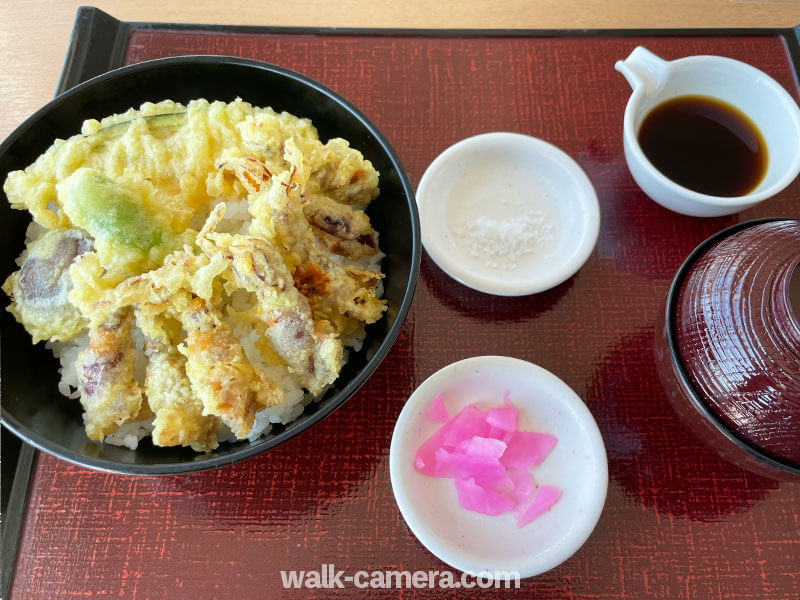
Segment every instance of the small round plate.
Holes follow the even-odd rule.
[[[497,573],[516,572],[522,578],[538,575],[562,563],[580,548],[594,529],[604,506],[608,480],[607,458],[602,438],[592,415],[580,398],[559,378],[537,365],[511,357],[486,356],[466,359],[449,365],[431,376],[416,389],[399,415],[390,445],[390,474],[393,491],[401,513],[412,532],[429,551],[452,567],[468,573],[494,577]],[[557,438],[557,443],[545,460],[531,472],[536,483],[558,487],[563,494],[551,509],[523,527],[518,528],[512,512],[490,517],[464,509],[459,505],[453,480],[427,476],[414,469],[416,449],[442,425],[426,418],[423,413],[437,394],[441,393],[451,418],[471,402],[483,410],[502,405],[504,390],[510,391],[510,399],[519,410],[519,430],[549,433]]]
[[[560,149],[540,139],[517,133],[493,132],[464,139],[445,150],[431,163],[421,178],[416,195],[421,221],[423,245],[436,264],[457,281],[476,290],[496,295],[519,296],[541,292],[560,284],[578,271],[591,254],[599,234],[600,212],[597,197],[591,182],[577,163]]]

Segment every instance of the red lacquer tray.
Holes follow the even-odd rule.
[[[336,413],[308,431],[260,457],[219,470],[184,476],[128,477],[84,470],[41,453],[33,460],[16,561],[10,597],[21,599],[89,597],[160,598],[256,598],[325,597],[329,590],[284,590],[280,570],[318,570],[327,563],[342,571],[449,570],[412,536],[395,505],[389,480],[388,453],[393,424],[407,397],[423,379],[450,362],[475,355],[500,354],[531,360],[559,376],[581,396],[597,420],[607,446],[610,478],[608,500],[597,528],[583,548],[564,564],[511,590],[472,590],[481,597],[652,599],[738,599],[799,597],[800,577],[800,483],[779,483],[744,472],[720,459],[674,417],[657,380],[652,349],[655,322],[671,278],[686,255],[704,238],[737,221],[769,216],[800,217],[800,184],[796,182],[773,200],[739,215],[713,219],[688,218],[666,211],[649,200],[633,182],[622,155],[621,126],[629,87],[612,65],[640,43],[668,60],[691,54],[717,54],[744,60],[772,75],[796,96],[797,39],[793,31],[523,32],[348,31],[210,27],[120,23],[93,9],[81,10],[60,88],[120,64],[179,54],[226,54],[253,58],[291,68],[323,82],[354,102],[381,128],[400,155],[415,185],[432,158],[455,141],[482,132],[502,129],[530,134],[556,144],[578,161],[597,189],[602,211],[601,233],[594,253],[579,273],[552,291],[524,298],[500,298],[474,292],[451,280],[424,255],[415,300],[396,345],[368,383]],[[342,596],[455,597],[466,591],[434,589],[358,589],[350,585],[336,591]]]

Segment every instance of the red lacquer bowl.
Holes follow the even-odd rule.
[[[800,285],[800,219],[766,219],[737,224],[709,238],[693,251],[677,272],[669,291],[660,323],[663,330],[656,332],[655,352],[659,375],[668,397],[676,412],[693,431],[731,462],[755,472],[777,478],[800,477],[800,318],[792,304],[793,289]]]

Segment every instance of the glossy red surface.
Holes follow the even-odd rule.
[[[751,445],[800,469],[800,326],[790,306],[788,281],[800,259],[800,221],[788,220],[761,223],[734,233],[711,247],[694,262],[683,282],[675,309],[675,337],[683,365],[698,392],[724,423]]]
[[[540,364],[567,382],[584,400],[597,419],[608,450],[610,482],[606,508],[593,535],[576,555],[550,572],[522,583],[521,590],[472,590],[479,597],[706,599],[790,598],[800,589],[800,484],[768,480],[733,467],[695,438],[673,414],[656,375],[652,348],[655,322],[674,271],[701,240],[732,223],[761,216],[800,216],[800,186],[796,181],[776,198],[742,214],[716,219],[691,218],[671,213],[648,200],[632,181],[622,155],[622,115],[630,88],[612,66],[640,42],[667,60],[697,53],[719,54],[747,61],[773,76],[795,95],[798,90],[782,38],[775,36],[648,37],[524,37],[376,35],[270,35],[134,29],[126,52],[126,62],[186,53],[220,53],[252,57],[296,69],[329,85],[359,106],[385,133],[402,158],[415,185],[430,160],[460,138],[491,130],[520,131],[556,144],[580,162],[597,189],[603,214],[597,249],[577,275],[548,293],[522,298],[500,298],[474,292],[449,279],[426,256],[410,317],[388,357],[359,393],[328,419],[265,455],[218,471],[159,478],[117,476],[83,470],[43,454],[36,465],[12,597],[245,598],[327,597],[327,592],[283,590],[280,569],[317,569],[329,563],[351,575],[360,570],[448,570],[412,537],[395,506],[389,481],[388,450],[394,421],[407,397],[423,379],[449,362],[479,354],[506,354]],[[455,590],[360,590],[349,584],[339,595],[363,597],[456,597]]]

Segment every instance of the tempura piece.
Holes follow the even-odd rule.
[[[361,257],[375,255],[378,251],[373,229],[366,213],[347,204],[340,203],[322,194],[303,195],[301,197],[303,213],[318,239],[333,253],[357,260]],[[253,194],[267,188],[272,177],[272,173],[264,163],[252,156],[239,157],[227,156],[216,163],[217,168],[227,172],[232,172],[247,192]],[[308,165],[292,140],[286,142],[285,157],[292,163],[291,182],[282,184],[287,190],[295,186],[304,187],[308,180]]]
[[[77,355],[77,371],[82,404],[85,410],[84,418],[88,437],[101,442],[106,436],[116,432],[120,425],[145,418],[149,411],[143,400],[142,389],[134,378],[134,346],[130,335],[133,318],[129,309],[112,314],[104,324],[90,330],[89,346]]]
[[[386,306],[386,302],[377,296],[376,284],[383,276],[380,272],[360,269],[333,261],[328,255],[325,246],[317,239],[303,213],[303,209],[297,194],[287,194],[280,177],[274,177],[268,190],[252,195],[250,199],[251,211],[254,217],[251,232],[275,241],[288,250],[284,258],[291,267],[294,280],[299,290],[308,299],[316,319],[325,319],[334,324],[340,332],[347,330],[350,319],[372,324],[380,318]]]
[[[257,316],[267,324],[266,334],[276,352],[287,364],[290,370],[312,394],[317,394],[336,379],[343,363],[343,354],[341,342],[327,322],[314,322],[308,302],[293,285],[291,275],[282,260],[280,253],[270,244],[259,238],[212,232],[224,213],[224,204],[220,204],[213,211],[203,229],[197,237],[197,243],[210,258],[222,255],[229,260],[232,277],[246,290],[256,294],[260,311]]]
[[[181,323],[187,334],[186,342],[178,346],[178,350],[186,357],[186,373],[191,383],[192,389],[204,406],[203,414],[218,416],[238,439],[247,437],[253,426],[255,412],[259,410],[280,404],[284,398],[284,391],[248,362],[241,344],[228,325],[221,320],[218,312],[205,301],[199,298],[193,298],[188,307],[181,315]]]
[[[349,142],[341,138],[332,138],[324,145],[320,145],[313,154],[309,162],[322,166],[311,174],[306,192],[311,193],[322,192],[338,202],[350,205],[365,206],[379,195],[378,173],[370,161],[365,159],[359,151],[350,147]]]
[[[3,290],[14,300],[8,309],[32,336],[34,343],[44,339],[62,340],[76,337],[86,326],[86,322],[77,308],[69,302],[68,295],[72,285],[69,275],[69,269],[75,259],[91,249],[93,244],[81,231],[74,229],[55,229],[47,232],[29,245],[25,259],[20,270],[12,274],[3,285]]]
[[[193,394],[191,384],[186,374],[186,358],[179,353],[173,340],[174,336],[167,331],[168,325],[166,318],[146,305],[141,305],[136,312],[137,324],[145,336],[144,354],[148,358],[144,388],[148,403],[155,415],[152,434],[153,443],[159,446],[191,446],[194,450],[202,452],[215,449],[218,445],[217,437],[218,421],[214,416],[204,416],[202,402]]]
[[[128,306],[144,303],[161,306],[162,313],[170,304],[173,311],[181,310],[186,303],[186,290],[205,300],[213,302],[217,301],[219,285],[215,283],[216,277],[226,269],[227,265],[221,256],[210,261],[204,254],[196,254],[188,247],[167,256],[162,267],[126,279],[113,288],[96,297],[73,294],[75,304],[79,306],[84,314],[89,315],[93,323],[104,320],[107,315]]]
[[[159,265],[167,253],[179,246],[179,237],[162,219],[152,207],[157,203],[155,188],[148,182],[113,180],[95,169],[81,168],[57,185],[59,200],[71,223],[87,232],[94,239],[94,246],[103,268],[119,281],[135,273],[148,270]]]
[[[318,237],[331,252],[356,260],[366,256],[372,256],[378,252],[378,248],[369,218],[363,211],[355,209],[347,205],[338,203],[324,196],[314,195],[306,198],[303,207],[303,212],[310,225],[315,228],[315,232]]]

